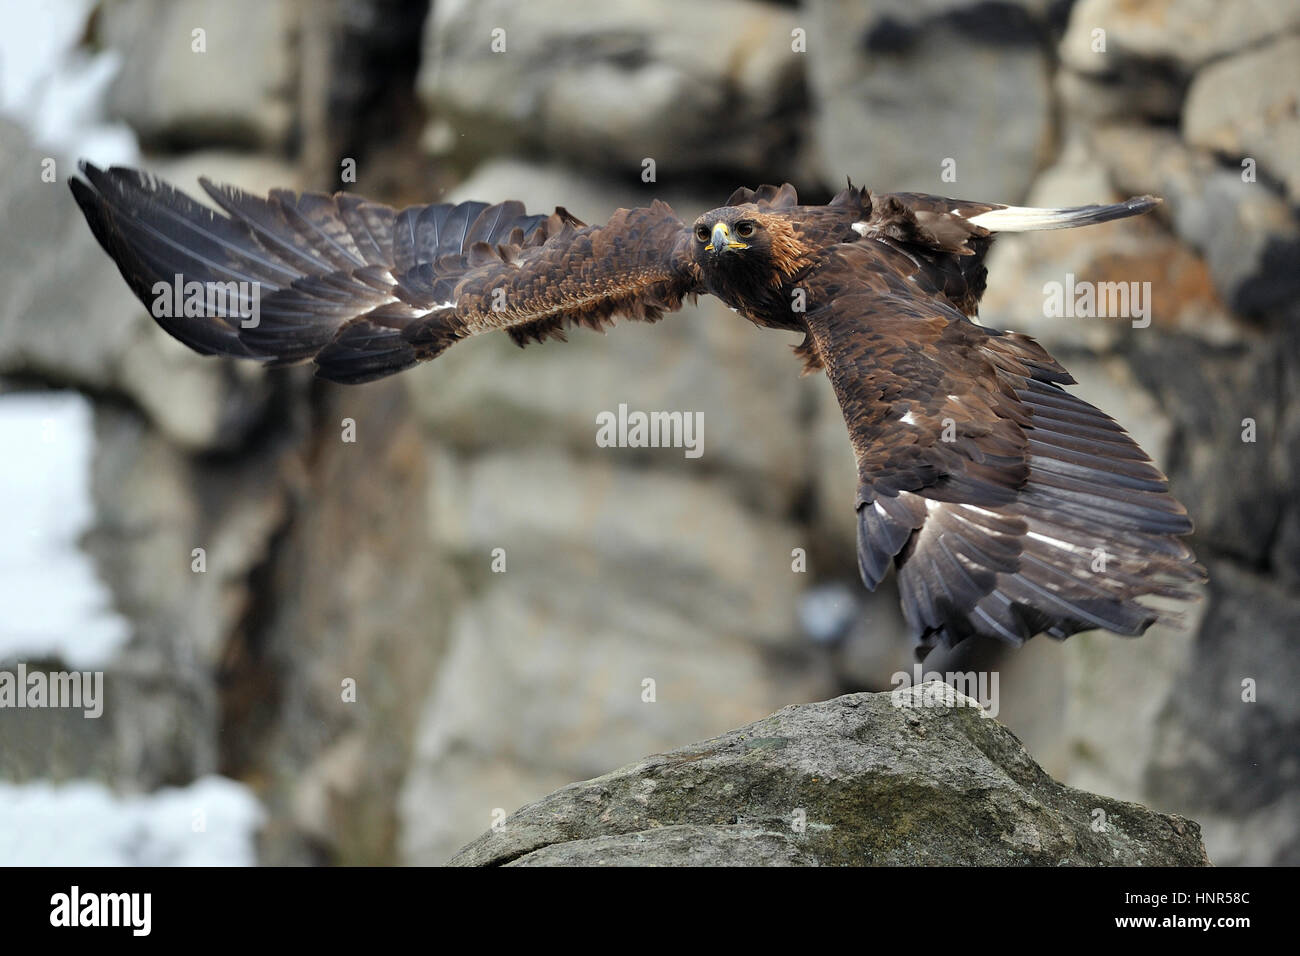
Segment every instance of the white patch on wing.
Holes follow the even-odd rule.
[[[868,225],[866,221],[861,221],[851,224],[851,228],[861,236],[865,237],[868,233]]]
[[[1074,544],[1033,531],[1029,531],[1025,534],[1030,538],[1037,540],[1059,549],[1070,551],[1078,551],[1085,550],[1082,546]]]
[[[916,424],[916,420],[911,410],[910,410],[901,417],[900,422],[904,424],[911,425]]]
[[[384,300],[371,307],[373,309],[382,308],[386,306],[399,304],[404,305],[410,317],[421,317],[430,315],[437,312],[449,309],[455,309],[456,301],[451,301],[435,304],[426,309],[422,309],[416,306],[407,304],[404,300],[396,296],[390,296]]]
[[[1000,517],[996,512],[969,504],[962,504],[958,506],[965,510],[966,510],[990,517]]]

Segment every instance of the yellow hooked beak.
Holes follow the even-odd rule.
[[[711,240],[706,247],[707,251],[720,252],[725,249],[739,250],[749,248],[748,244],[733,239],[726,224],[722,222],[718,222],[713,225]]]

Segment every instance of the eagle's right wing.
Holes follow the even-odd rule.
[[[314,360],[318,376],[350,385],[390,375],[432,358],[459,339],[485,331],[505,330],[519,343],[562,335],[568,324],[602,328],[615,314],[652,322],[698,290],[698,275],[690,254],[691,234],[666,204],[616,212],[605,226],[588,227],[559,208],[553,215],[528,215],[520,202],[433,204],[398,210],[348,194],[329,195],[275,190],[266,198],[202,181],[203,187],[226,215],[199,203],[151,175],[125,168],[100,169],[83,163],[83,179],[72,179],[71,189],[99,243],[115,261],[129,286],[165,330],[196,351],[288,364]],[[191,288],[201,291],[196,306],[185,307]]]
[[[896,563],[905,615],[921,647],[982,635],[1018,644],[1042,631],[1059,638],[1093,627],[1139,635],[1160,615],[1137,599],[1152,595],[1187,599],[1204,573],[1179,537],[1192,531],[1186,511],[1169,493],[1166,479],[1126,432],[1107,415],[1064,389],[1074,380],[1044,349],[1026,336],[983,328],[967,320],[938,290],[915,278],[911,258],[885,245],[867,242],[836,246],[809,278],[806,320],[810,340],[840,402],[858,464],[859,565],[864,583],[872,589]]]

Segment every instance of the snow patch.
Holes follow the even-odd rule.
[[[94,520],[89,477],[94,440],[91,405],[76,392],[31,392],[0,395],[0,444],[7,463],[0,477],[0,587],[0,660],[57,657],[75,670],[100,670],[129,638],[130,624],[112,609],[110,591],[98,577],[92,560],[79,546],[79,540]]]
[[[18,866],[256,866],[255,835],[266,814],[249,787],[224,777],[208,776],[182,788],[169,788],[147,795],[117,795],[100,782],[78,781],[56,786],[45,781],[20,784],[0,783],[0,862]]]

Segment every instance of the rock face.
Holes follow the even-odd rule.
[[[604,0],[527,4],[476,1],[435,3],[429,20],[419,92],[442,117],[442,134],[461,153],[481,157],[499,150],[502,143],[565,156],[589,167],[623,164],[639,173],[644,160],[653,158],[665,177],[705,169],[773,175],[773,168],[789,163],[806,113],[802,53],[795,49],[795,20],[790,12],[774,5],[733,0],[699,4],[691,0],[610,4]],[[692,29],[661,34],[656,24],[690,20]]]
[[[1300,36],[1292,35],[1208,67],[1198,74],[1189,90],[1184,113],[1184,132],[1190,144],[1233,157],[1251,156],[1280,176],[1293,203],[1300,198]],[[1259,77],[1269,77],[1270,83],[1260,85]]]
[[[1209,865],[1195,822],[1063,786],[1041,770],[1011,731],[983,715],[977,703],[936,682],[887,693],[849,695],[821,703],[794,706],[720,737],[652,757],[594,779],[570,785],[518,811],[456,855],[451,864],[472,866],[615,865]]]
[[[239,146],[282,147],[293,123],[293,5],[283,0],[240,0],[216,5],[199,0],[132,0],[102,6],[102,39],[106,46],[123,51],[123,65],[109,93],[109,111],[127,121],[146,141],[203,146],[215,142]],[[216,82],[212,70],[221,71]]]
[[[1028,7],[1013,3],[962,4],[944,0],[863,4],[844,0],[815,0],[804,5],[810,45],[808,61],[821,179],[827,187],[840,188],[846,175],[869,183],[877,191],[914,190],[951,195],[982,196],[1004,203],[1016,203],[1045,157],[1051,133],[1048,52],[1041,40],[1044,24]]]
[[[1169,63],[1179,71],[1188,71],[1225,54],[1250,47],[1281,32],[1300,30],[1300,8],[1288,3],[1272,3],[1259,0],[1163,0],[1157,3],[1134,3],[1129,0],[1080,0],[1072,10],[1069,29],[1058,50],[1064,63],[1072,69],[1101,69],[1099,52],[1116,52],[1127,58]],[[1106,51],[1097,51],[1094,36],[1096,30],[1105,31]]]

